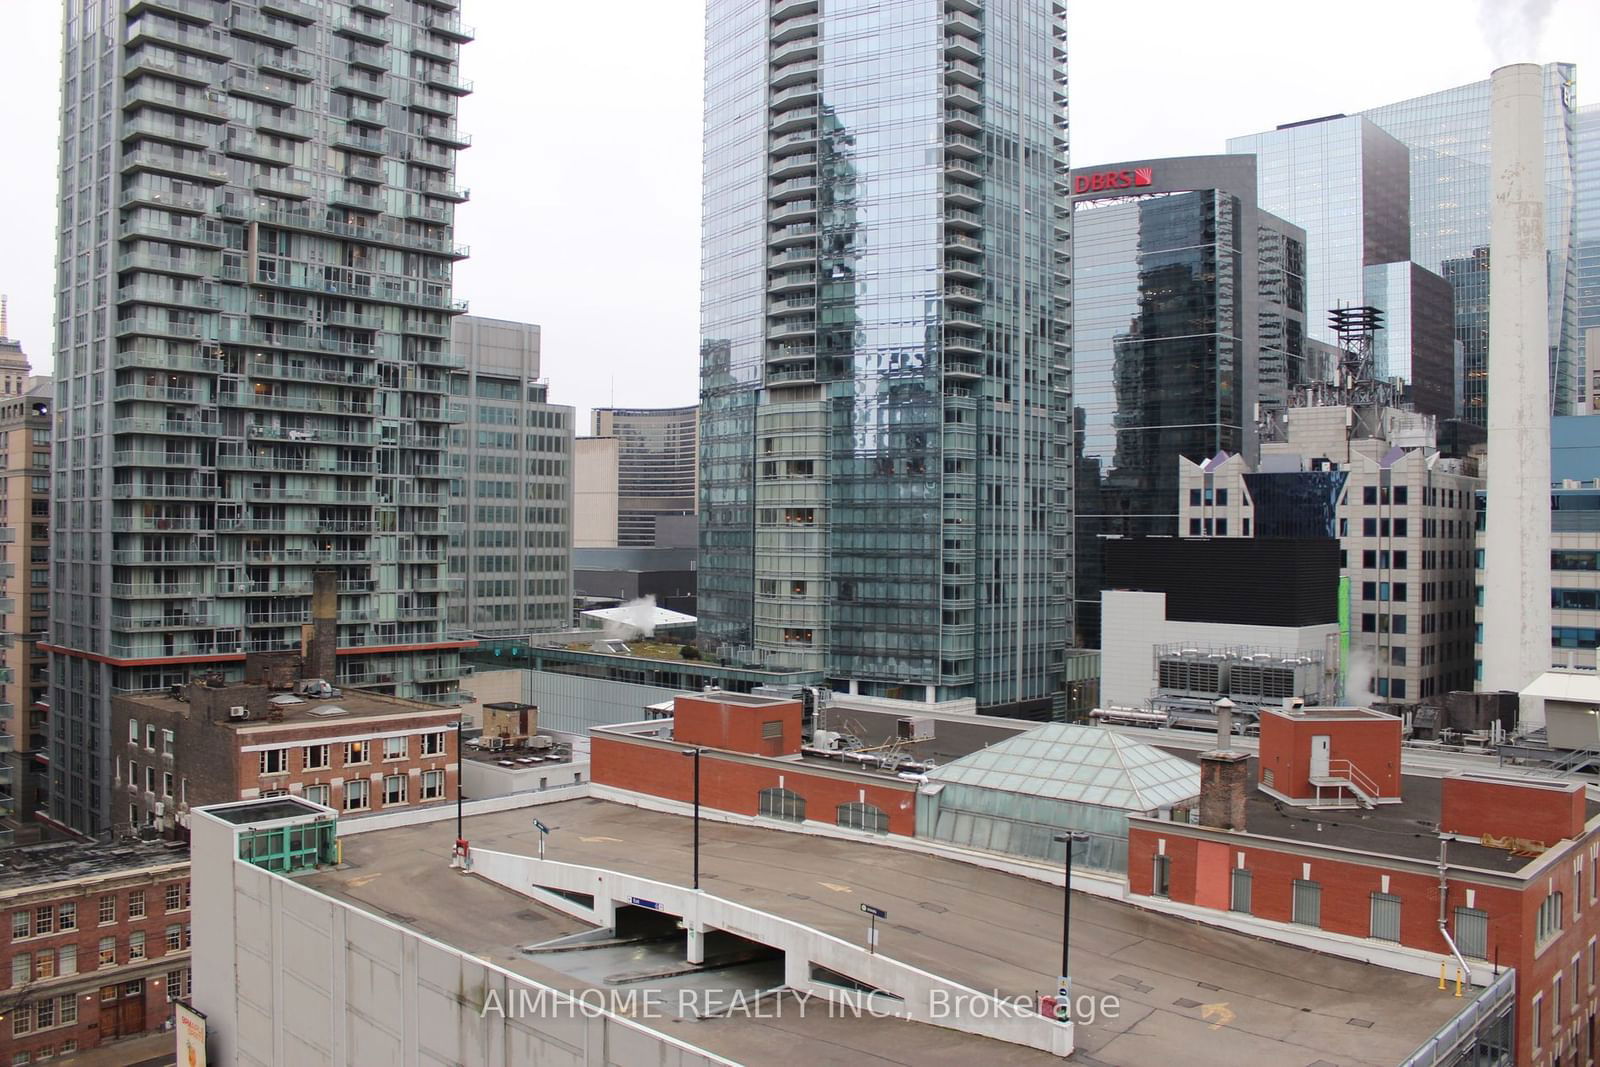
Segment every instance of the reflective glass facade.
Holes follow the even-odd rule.
[[[1407,145],[1410,152],[1412,258],[1450,280],[1455,296],[1456,338],[1464,349],[1463,417],[1481,425],[1486,421],[1488,279],[1490,82],[1486,80],[1364,111],[1364,116]],[[1580,397],[1577,258],[1575,66],[1553,62],[1544,66],[1551,395],[1554,414],[1569,414]]]
[[[1151,193],[1079,195],[1074,210],[1074,337],[1076,618],[1079,644],[1098,648],[1105,538],[1178,535],[1179,458],[1199,461],[1224,451],[1254,456],[1260,431],[1282,417],[1290,390],[1305,379],[1304,249],[1302,231],[1256,209],[1253,159],[1238,155],[1150,161]],[[1145,170],[1143,163],[1113,165],[1103,172]],[[1088,167],[1078,175],[1104,173]]]
[[[291,0],[120,2],[69,0],[64,9],[51,526],[51,815],[75,829],[94,833],[129,822],[128,808],[110,795],[109,700],[112,692],[162,690],[203,670],[240,679],[250,652],[299,651],[316,569],[338,572],[338,683],[440,702],[456,700],[460,641],[445,628],[446,498],[454,469],[447,433],[464,415],[450,400],[452,317],[465,308],[452,298],[454,208],[468,197],[454,182],[455,152],[471,142],[455,126],[460,98],[472,89],[459,75],[460,47],[474,35],[461,24],[456,1],[330,5]]]
[[[1591,104],[1577,110],[1576,182],[1576,244],[1578,308],[1578,327],[1581,338],[1588,329],[1600,327],[1600,104]],[[1580,369],[1587,381],[1581,393],[1591,398],[1600,396],[1600,380],[1594,376],[1600,369],[1600,351],[1586,351]],[[1591,401],[1590,412],[1600,410],[1600,406]]]
[[[708,5],[702,296],[700,634],[725,659],[824,673],[841,690],[918,700],[975,699],[981,707],[1048,708],[1058,697],[1070,623],[1070,495],[1065,180],[1064,7],[1042,0],[995,12],[968,0],[714,0]]]

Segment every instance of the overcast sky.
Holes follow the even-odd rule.
[[[607,404],[645,406],[692,403],[697,393],[698,240],[703,23],[698,0],[464,0],[463,17],[479,34],[464,50],[463,73],[478,89],[462,107],[460,124],[476,141],[461,157],[457,181],[473,190],[472,200],[458,210],[458,237],[474,255],[457,269],[456,292],[478,314],[540,323],[552,400],[586,409]],[[1591,0],[1372,0],[1069,0],[1073,164],[1222,151],[1227,137],[1313,116],[1357,110],[1484,78],[1494,65],[1522,60],[1577,62],[1579,103],[1600,99],[1585,92],[1585,71],[1600,70],[1600,3]],[[59,12],[52,0],[0,0],[0,68],[7,75],[0,105],[4,158],[0,163],[0,292],[10,296],[9,334],[23,342],[39,373],[50,367],[60,37]]]

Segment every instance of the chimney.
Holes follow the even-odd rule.
[[[338,600],[337,591],[337,572],[332,569],[318,569],[313,572],[313,588],[311,602],[312,625],[305,673],[307,677],[325,679],[331,686],[336,680],[337,630]]]
[[[1224,697],[1213,704],[1217,714],[1218,748],[1200,755],[1201,777],[1199,807],[1200,825],[1218,829],[1243,831],[1246,826],[1246,805],[1248,774],[1248,753],[1231,749],[1233,702]]]
[[[1521,691],[1548,668],[1552,658],[1545,634],[1550,630],[1550,422],[1551,396],[1547,290],[1547,258],[1543,72],[1536,64],[1515,64],[1495,70],[1491,78],[1490,183],[1490,270],[1487,423],[1487,486],[1481,691]],[[1542,701],[1524,701],[1522,726],[1543,726]]]

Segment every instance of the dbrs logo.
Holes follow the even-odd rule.
[[[1130,170],[1106,171],[1093,174],[1080,174],[1074,178],[1074,193],[1081,194],[1148,185],[1153,184],[1153,172],[1151,167],[1138,167]]]

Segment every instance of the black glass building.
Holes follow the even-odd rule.
[[[1097,648],[1106,539],[1177,535],[1179,457],[1198,460],[1224,451],[1254,456],[1260,428],[1281,417],[1291,391],[1305,378],[1304,232],[1257,208],[1255,159],[1241,155],[1148,160],[1074,171],[1074,342],[1076,610],[1078,643]]]

